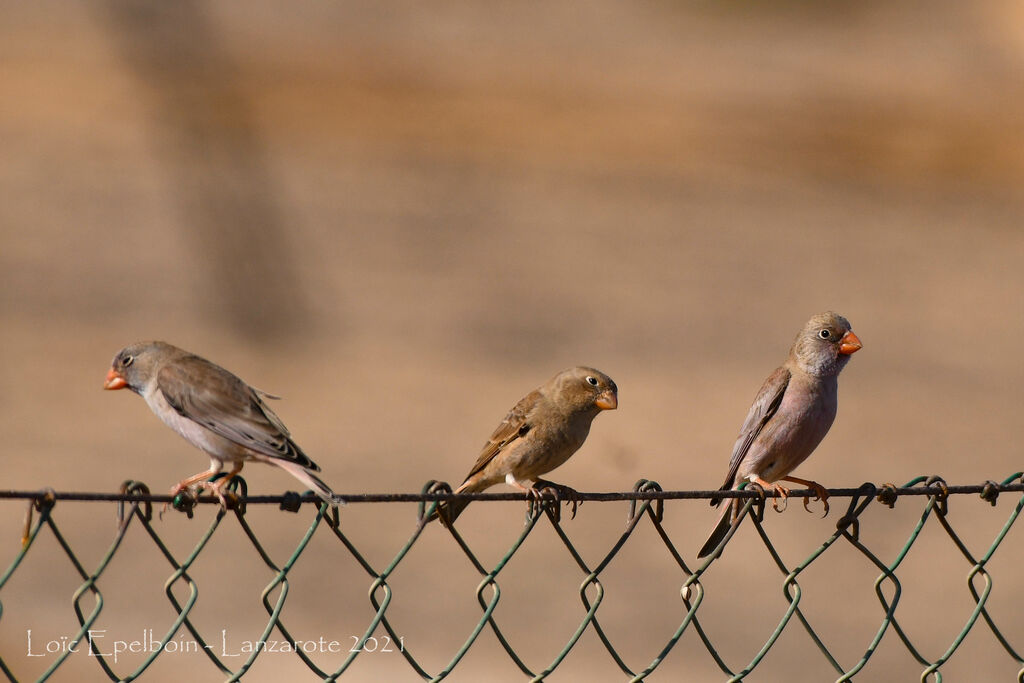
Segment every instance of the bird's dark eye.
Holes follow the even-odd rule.
[[[823,329],[819,331],[819,337],[822,339],[829,339],[831,336],[831,332],[827,329]]]
[[[122,358],[121,364],[125,367],[132,365],[134,361],[134,357],[129,355]]]
[[[588,376],[587,375],[586,380],[590,385],[597,387],[599,383],[597,379],[592,376]]]

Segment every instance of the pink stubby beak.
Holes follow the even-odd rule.
[[[850,355],[862,348],[862,344],[858,337],[852,331],[848,331],[840,340],[839,353],[843,355]]]
[[[103,389],[108,390],[117,390],[127,387],[127,383],[123,376],[112,367],[107,374],[103,385]]]

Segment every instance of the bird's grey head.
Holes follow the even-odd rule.
[[[823,376],[837,375],[850,360],[850,356],[862,347],[860,340],[852,331],[849,321],[839,314],[830,311],[813,316],[797,336],[791,352],[802,369],[812,375]]]
[[[158,365],[181,351],[175,347],[162,341],[147,341],[137,343],[124,347],[114,357],[104,383],[104,388],[110,390],[126,388],[140,395],[148,381],[158,369]]]

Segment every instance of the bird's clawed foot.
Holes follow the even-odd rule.
[[[560,521],[560,512],[559,503],[564,501],[567,506],[571,506],[571,515],[570,519],[574,519],[578,508],[583,502],[578,492],[570,487],[545,480],[538,479],[529,490],[529,495],[531,499],[531,505],[536,504],[542,505],[545,499],[554,501],[555,505],[550,508],[554,516],[554,521]]]
[[[160,513],[161,517],[172,506],[177,510],[186,513],[191,518],[193,509],[202,493],[206,490],[216,496],[221,506],[225,511],[231,509],[244,511],[240,505],[240,498],[235,492],[225,490],[235,476],[235,471],[225,474],[218,473],[213,475],[213,479],[205,481],[196,480],[199,475],[181,481],[170,489],[171,502],[164,504]],[[206,476],[205,472],[202,476]]]
[[[172,499],[170,502],[165,502],[161,508],[159,513],[160,519],[172,506],[176,511],[183,512],[190,518],[192,517],[193,509],[197,502],[197,496],[190,486],[184,486],[180,483],[171,488],[169,493]]]
[[[825,488],[815,482],[811,482],[810,488],[815,492],[813,500],[817,501],[820,500],[823,505],[823,517],[827,516],[830,508],[828,501],[829,494]],[[803,505],[806,511],[812,512],[809,507],[809,503],[812,499],[812,498],[808,496],[803,498]]]
[[[196,487],[198,492],[208,491],[215,495],[220,503],[222,509],[227,510],[239,509],[239,504],[240,500],[237,494],[231,491],[225,491],[227,485],[231,478],[225,477],[218,481],[210,481],[200,482]]]
[[[783,477],[784,480],[803,485],[812,490],[815,494],[813,500],[820,500],[823,505],[823,517],[828,515],[830,507],[828,503],[829,493],[821,484],[811,480],[807,480],[791,477]],[[811,497],[807,496],[803,498],[803,505],[806,511],[811,512],[809,505]]]

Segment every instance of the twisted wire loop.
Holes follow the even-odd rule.
[[[989,480],[980,485],[950,486],[939,476],[919,476],[901,487],[866,483],[857,488],[829,490],[830,496],[850,499],[833,532],[808,556],[791,568],[776,549],[763,523],[766,498],[779,494],[742,486],[733,491],[665,491],[657,482],[640,479],[628,493],[577,493],[574,501],[629,502],[624,529],[598,561],[588,563],[562,523],[558,495],[530,498],[524,525],[504,554],[490,567],[483,562],[453,524],[443,527],[480,578],[474,591],[481,613],[466,639],[439,670],[430,673],[409,645],[399,650],[413,673],[425,680],[438,681],[453,673],[485,630],[489,630],[525,678],[540,682],[557,670],[585,633],[591,629],[619,671],[630,681],[644,680],[666,660],[687,630],[691,628],[728,681],[741,681],[756,670],[787,628],[804,630],[840,681],[849,681],[863,670],[890,630],[922,669],[919,680],[942,682],[941,670],[979,623],[984,625],[1018,668],[1017,682],[1024,683],[1024,659],[987,609],[994,581],[987,568],[1024,508],[1024,495],[1018,500],[991,545],[975,554],[954,529],[949,507],[950,496],[969,493],[994,506],[1001,493],[1024,493],[1024,473],[1018,472],[999,482]],[[309,493],[249,497],[244,479],[236,476],[227,487],[226,509],[215,497],[153,495],[142,482],[126,481],[117,494],[40,491],[0,491],[0,498],[28,501],[21,548],[0,578],[0,620],[3,616],[3,590],[43,533],[50,534],[81,580],[71,599],[79,628],[37,681],[52,677],[84,640],[91,658],[111,681],[129,681],[142,677],[175,636],[188,632],[214,668],[229,681],[241,680],[265,650],[255,647],[244,661],[229,663],[210,645],[192,619],[200,588],[190,572],[226,518],[236,523],[273,577],[259,595],[267,617],[259,639],[266,642],[276,630],[315,678],[335,682],[349,670],[379,627],[395,642],[403,641],[387,613],[395,598],[389,581],[446,501],[462,498],[474,500],[524,500],[521,494],[455,494],[446,482],[428,481],[419,494],[360,494],[343,496],[347,503],[417,502],[413,532],[383,568],[374,567],[345,533],[338,510]],[[581,607],[580,621],[551,661],[541,668],[530,667],[499,626],[495,611],[500,601],[502,572],[545,519],[582,577],[578,590]],[[368,580],[369,620],[346,658],[332,671],[323,670],[296,641],[284,619],[292,569],[318,533],[334,539],[351,555]],[[723,548],[744,522],[752,525],[781,577],[786,608],[769,636],[744,665],[734,668],[727,663],[700,622],[699,612],[706,594],[701,578],[714,569]],[[598,616],[605,594],[602,575],[642,524],[650,525],[679,572],[678,606],[667,603],[665,609],[679,610],[680,620],[649,662],[627,663]],[[145,533],[171,568],[163,590],[175,616],[157,644],[133,671],[116,670],[116,661],[93,646],[88,635],[105,606],[100,581],[134,526]],[[967,566],[967,589],[975,606],[944,652],[928,656],[916,645],[896,615],[903,589],[897,572],[929,522],[939,525]],[[873,585],[880,616],[879,626],[856,662],[840,663],[802,609],[801,575],[835,545],[843,543],[868,561],[879,573]],[[741,498],[736,520],[720,548],[691,569],[665,528],[666,500],[714,497]],[[60,530],[56,514],[69,501],[114,501],[117,505],[117,530],[113,540],[94,568],[86,568]],[[900,498],[924,497],[923,509],[895,557],[885,560],[860,541],[860,518],[873,501],[892,508]],[[306,502],[318,506],[309,525],[284,562],[273,559],[246,518],[247,505],[276,504],[282,512],[298,513]],[[191,517],[196,505],[218,504],[218,512],[190,550],[181,558],[170,551],[153,524],[153,502],[172,506]],[[17,682],[17,664],[0,653],[0,673]],[[793,496],[812,496],[812,491],[792,491]]]

